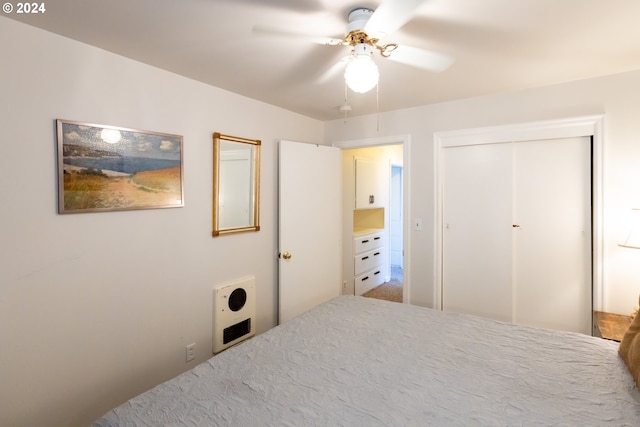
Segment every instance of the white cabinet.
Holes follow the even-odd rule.
[[[383,180],[384,176],[384,170],[380,161],[361,157],[355,157],[354,161],[355,177],[355,209],[362,209],[383,207],[385,200]]]
[[[522,142],[451,147],[444,149],[442,307],[446,310],[461,311],[527,325],[591,334],[591,214],[590,139],[585,137]]]
[[[370,233],[358,235],[354,237],[353,242],[355,282],[355,295],[361,295],[374,288],[384,283],[386,250],[382,231],[378,231]]]

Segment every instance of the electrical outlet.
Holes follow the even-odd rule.
[[[345,291],[346,291],[347,282],[345,279],[343,282],[342,290]]]
[[[186,362],[188,362],[192,361],[195,357],[195,343],[193,343],[186,346]]]

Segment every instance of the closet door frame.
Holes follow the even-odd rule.
[[[443,259],[442,249],[443,241],[442,229],[443,225],[443,150],[450,147],[470,145],[499,143],[587,136],[592,138],[591,166],[592,170],[591,176],[593,209],[592,214],[592,292],[593,310],[601,311],[604,306],[603,279],[603,164],[603,125],[604,115],[595,115],[582,117],[500,126],[486,127],[434,133],[434,180],[435,184],[434,223],[434,300],[435,308],[442,309]]]

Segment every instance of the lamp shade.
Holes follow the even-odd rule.
[[[640,249],[640,208],[633,208],[632,211],[630,229],[629,233],[624,243],[619,245],[623,247]]]
[[[359,44],[354,47],[353,55],[345,70],[344,77],[348,87],[355,92],[364,93],[370,90],[377,85],[379,77],[378,69],[371,56],[371,50],[367,45]]]

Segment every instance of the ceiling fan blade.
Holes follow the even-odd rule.
[[[282,37],[290,39],[308,42],[321,45],[341,45],[345,44],[344,40],[335,38],[328,37],[309,34],[305,34],[287,31],[276,28],[260,25],[254,25],[251,32],[256,35],[263,35],[275,37]]]
[[[327,82],[342,72],[343,73],[346,66],[350,58],[349,56],[343,56],[317,78],[315,82],[317,84],[323,84]]]
[[[294,2],[287,0],[271,0],[268,2],[264,2],[264,0],[236,0],[234,1],[247,3],[254,7],[269,7],[283,9],[300,11],[309,13],[310,12],[321,11],[326,9],[320,0],[298,0]]]
[[[454,58],[446,55],[430,51],[409,46],[401,45],[396,49],[394,50],[388,58],[394,61],[408,65],[425,70],[438,73],[446,70],[455,62]]]
[[[415,10],[427,0],[383,0],[373,13],[364,27],[364,31],[371,37],[382,39],[385,35],[397,30],[407,22],[413,18]]]

